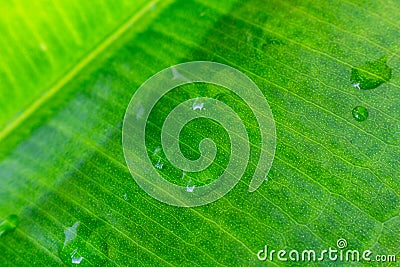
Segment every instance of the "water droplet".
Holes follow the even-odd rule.
[[[64,247],[69,243],[75,239],[77,235],[77,229],[79,226],[80,222],[78,221],[79,222],[75,222],[71,227],[67,227],[64,231],[65,236]]]
[[[159,158],[155,166],[157,169],[162,169],[163,168],[163,164],[161,162],[161,158]]]
[[[196,98],[192,106],[193,111],[194,110],[198,110],[196,109],[201,110],[204,108],[204,103],[198,103],[198,98]]]
[[[250,42],[252,38],[251,35],[247,35],[246,40],[248,42]]]
[[[154,155],[158,153],[161,149],[162,148],[158,147],[154,150],[153,155]]]
[[[0,223],[0,237],[9,232],[13,230],[17,227],[19,223],[19,219],[17,215],[13,214],[11,215],[10,215]]]
[[[102,266],[107,262],[108,254],[108,247],[107,243],[111,232],[108,227],[103,222],[99,221],[88,220],[84,223],[78,222],[74,223],[71,227],[65,227],[64,234],[65,238],[59,245],[59,258],[68,266],[75,266],[79,264],[84,266],[89,265]]]
[[[367,109],[365,107],[361,106],[358,106],[353,109],[352,114],[354,119],[360,122],[364,121],[368,118],[369,114]]]
[[[138,103],[136,107],[135,106],[136,114],[136,119],[138,119],[142,118],[142,117],[144,113],[144,108],[141,103]]]
[[[80,257],[76,248],[71,254],[71,263],[74,264],[80,264],[83,259],[83,258],[81,255]]]
[[[354,87],[365,90],[373,89],[390,80],[392,76],[392,70],[387,64],[387,56],[384,56],[374,61],[367,62],[363,65],[352,68],[351,72],[350,79]]]
[[[188,79],[177,71],[175,68],[176,67],[171,67],[172,73],[173,75],[172,80],[179,79],[185,81],[191,81]]]
[[[191,180],[189,180],[186,187],[186,191],[190,193],[194,191],[195,187],[195,185],[191,186],[190,187]]]
[[[356,88],[360,90],[361,88],[360,87],[360,83],[357,83],[353,84],[353,87]]]

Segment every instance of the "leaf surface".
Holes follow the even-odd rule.
[[[265,264],[257,259],[257,252],[266,245],[273,249],[314,249],[318,251],[335,246],[339,238],[347,239],[349,249],[370,250],[375,254],[399,254],[400,153],[399,64],[398,50],[400,5],[396,2],[342,1],[331,3],[320,1],[230,1],[186,0],[143,3],[127,1],[81,2],[49,2],[0,4],[8,14],[0,19],[0,28],[6,32],[0,39],[5,52],[0,55],[1,100],[0,137],[0,218],[5,219],[12,214],[19,215],[18,227],[0,236],[0,261],[12,266],[45,265],[150,265],[251,266]],[[258,85],[272,109],[277,129],[277,147],[275,159],[267,181],[255,192],[249,193],[248,188],[259,154],[260,138],[255,120],[245,103],[224,89],[204,84],[185,86],[165,97],[151,115],[147,131],[148,153],[153,163],[163,162],[162,174],[175,183],[185,185],[189,179],[198,185],[207,183],[222,172],[229,158],[229,140],[220,125],[202,120],[194,121],[185,128],[180,139],[183,154],[192,159],[199,157],[198,144],[205,136],[217,140],[219,154],[213,164],[203,172],[182,178],[182,173],[167,162],[163,154],[153,153],[160,145],[160,127],[171,108],[187,99],[205,96],[217,98],[233,107],[248,129],[252,154],[245,175],[231,192],[212,204],[194,208],[179,208],[163,204],[147,195],[135,182],[126,166],[121,144],[121,131],[125,110],[136,89],[153,74],[171,65],[194,60],[216,61],[232,66],[245,73]],[[384,57],[392,70],[390,79],[365,71],[384,83],[372,90],[358,90],[350,78],[352,69]],[[351,116],[355,106],[367,107],[369,118],[361,123]],[[279,265],[283,262],[275,261],[268,264]]]

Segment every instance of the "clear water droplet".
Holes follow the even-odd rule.
[[[196,186],[194,185],[191,186],[190,183],[191,183],[191,179],[189,179],[189,180],[186,187],[186,191],[190,193],[192,193],[194,190]]]
[[[366,62],[365,64],[352,68],[350,76],[350,79],[354,87],[360,89],[367,90],[376,88],[382,84],[389,81],[392,76],[392,70],[387,64],[387,56],[384,56],[374,61]]]
[[[159,158],[155,166],[157,169],[162,169],[163,167],[163,163],[161,163],[161,158]]]
[[[102,266],[106,264],[108,257],[108,239],[111,233],[108,226],[101,221],[85,220],[81,222],[76,222],[71,226],[64,229],[64,238],[59,245],[59,258],[68,266],[74,266],[78,265],[83,266],[89,265]]]
[[[177,79],[179,79],[185,81],[191,81],[177,71],[175,68],[176,67],[171,67],[172,73],[173,75],[172,80]]]
[[[360,122],[364,121],[368,118],[369,114],[367,109],[365,107],[361,106],[358,106],[353,109],[352,114],[354,119]]]
[[[69,243],[75,239],[77,235],[77,229],[79,226],[80,222],[78,221],[79,222],[75,222],[71,227],[67,227],[64,231],[65,239],[64,244],[64,248]]]
[[[195,110],[203,110],[204,106],[204,103],[198,103],[198,98],[196,98],[192,106],[192,109]]]
[[[17,227],[19,223],[19,219],[17,215],[13,214],[11,215],[10,215],[6,218],[0,223],[0,237],[9,232],[13,230]]]
[[[73,250],[73,251],[71,255],[71,263],[74,264],[80,264],[83,259],[83,257],[79,255],[77,249]]]
[[[154,150],[153,155],[157,154],[161,149],[160,147],[156,147],[158,148],[154,148],[156,149]]]
[[[135,106],[136,110],[136,119],[138,119],[142,118],[142,117],[144,113],[144,108],[141,103],[138,103],[136,107]]]

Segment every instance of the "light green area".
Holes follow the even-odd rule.
[[[1,15],[0,20],[0,45],[2,49],[0,55],[0,93],[0,127],[4,127],[11,123],[39,98],[43,96],[59,80],[64,76],[68,70],[75,66],[119,26],[133,14],[137,13],[147,2],[146,0],[88,1],[71,0],[67,1],[42,1],[13,0],[0,2]]]
[[[19,216],[19,227],[0,237],[0,262],[13,266],[53,266],[72,263],[71,254],[77,249],[74,257],[82,257],[81,266],[95,264],[130,266],[144,265],[157,266],[250,266],[261,265],[255,254],[266,245],[273,249],[333,249],[339,237],[347,240],[349,249],[370,249],[374,254],[400,254],[399,206],[400,202],[399,163],[400,143],[399,70],[400,6],[394,1],[276,1],[234,1],[183,0],[160,2],[146,8],[129,2],[119,5],[112,1],[93,7],[92,1],[56,2],[64,16],[54,10],[52,2],[35,2],[35,9],[26,0],[15,4],[1,3],[1,28],[8,28],[7,34],[2,34],[0,124],[11,123],[13,127],[0,131],[0,222],[12,214]],[[166,97],[151,117],[147,138],[149,155],[159,146],[159,126],[168,112],[167,108],[191,98],[200,96],[215,97],[231,106],[243,120],[250,133],[251,159],[244,176],[231,192],[216,202],[198,208],[181,208],[165,205],[147,195],[134,181],[125,164],[121,143],[121,133],[123,117],[131,96],[144,81],[158,71],[175,64],[194,60],[212,60],[235,67],[250,76],[260,88],[271,107],[277,127],[277,150],[268,181],[252,194],[248,189],[255,167],[260,141],[254,119],[245,104],[222,89],[203,85],[185,88]],[[210,173],[220,173],[229,157],[226,135],[220,125],[210,125],[223,134],[215,134],[199,119],[188,126],[180,138],[183,154],[194,159],[198,156],[198,141],[207,136],[217,138],[221,148],[207,175],[194,177],[192,181],[205,182]],[[387,64],[393,71],[391,79],[374,90],[359,90],[353,87],[350,77],[351,69],[387,56]],[[369,118],[360,124],[352,116],[352,108],[362,106],[369,110]],[[76,238],[63,249],[67,230],[77,222]],[[40,43],[35,38],[45,25],[49,38],[43,38],[48,51],[40,50]],[[323,262],[315,265],[344,266],[339,262]],[[174,170],[165,163],[164,175],[169,176]],[[111,14],[108,20],[98,20],[101,12]],[[82,39],[81,46],[77,46],[74,34]],[[284,265],[276,261],[267,265]],[[36,46],[36,53],[27,53]],[[76,15],[79,23],[73,24]]]

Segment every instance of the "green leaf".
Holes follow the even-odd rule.
[[[299,264],[275,259],[261,262],[256,255],[266,244],[269,250],[313,250],[337,249],[337,241],[342,238],[347,241],[347,250],[371,250],[373,260],[376,255],[399,255],[400,247],[400,178],[399,157],[400,147],[399,70],[400,4],[394,1],[272,1],[251,0],[245,1],[178,0],[174,1],[21,1],[1,1],[0,112],[0,262],[7,266],[103,265],[130,266],[144,265],[157,266],[241,266]],[[223,173],[230,156],[229,137],[221,125],[202,119],[191,121],[180,134],[181,152],[190,160],[200,157],[198,145],[205,136],[215,140],[218,150],[215,161],[204,172],[184,174],[168,162],[162,151],[158,154],[161,128],[166,117],[174,106],[188,99],[204,96],[218,99],[231,106],[243,121],[249,134],[251,156],[245,173],[235,188],[216,202],[196,208],[182,208],[166,205],[147,195],[135,182],[126,165],[122,148],[122,123],[127,106],[136,89],[153,74],[171,65],[194,60],[215,61],[234,67],[248,75],[260,88],[274,115],[277,133],[276,156],[266,181],[254,192],[247,191],[260,154],[261,138],[254,115],[243,101],[226,89],[201,83],[179,87],[160,101],[150,116],[146,132],[148,155],[154,164],[164,164],[159,172],[169,181],[185,186],[189,183],[203,186]],[[362,122],[353,118],[353,107],[364,107],[369,116]],[[374,90],[358,90],[353,84],[363,82],[374,83]],[[316,265],[346,265],[351,263],[326,259]],[[361,76],[360,81],[353,74],[356,68]],[[360,265],[378,264],[361,260]]]

